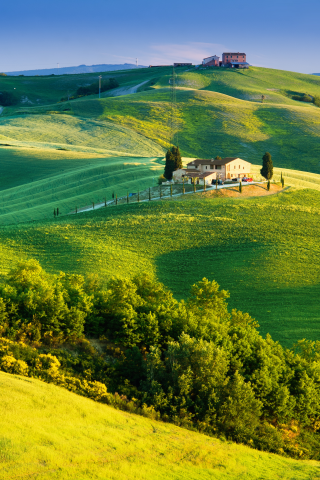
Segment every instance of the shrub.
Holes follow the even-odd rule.
[[[18,102],[18,98],[12,93],[7,91],[4,91],[0,92],[0,105],[5,106],[12,106],[17,104]]]

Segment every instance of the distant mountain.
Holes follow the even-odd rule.
[[[320,73],[313,73],[313,75],[316,75],[320,76]]]
[[[126,63],[124,64],[106,64],[92,65],[90,66],[84,65],[69,67],[47,69],[29,70],[9,72],[4,72],[8,75],[13,76],[23,75],[28,76],[32,76],[55,75],[74,74],[89,73],[111,71],[130,69],[136,68],[136,64],[130,64]],[[138,64],[138,68],[146,68],[146,67]]]

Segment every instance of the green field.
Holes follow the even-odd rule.
[[[72,479],[90,479],[181,479],[258,479],[315,480],[320,478],[319,463],[315,461],[297,461],[258,451],[246,447],[196,433],[168,424],[126,413],[81,397],[55,386],[46,384],[36,380],[0,372],[1,415],[3,420],[0,429],[0,478],[4,480],[10,478]]]
[[[170,288],[177,297],[186,297],[191,285],[203,277],[217,280],[221,287],[231,291],[230,306],[249,312],[261,325],[260,331],[263,335],[269,333],[284,345],[290,346],[300,338],[318,339],[320,332],[320,316],[318,307],[320,264],[319,236],[320,192],[315,190],[291,188],[278,195],[240,199],[203,197],[198,195],[187,195],[176,201],[157,201],[103,208],[92,212],[58,218],[54,220],[3,227],[0,232],[0,253],[2,272],[7,272],[19,258],[36,258],[50,272],[96,273],[105,280],[113,276],[127,277],[144,271],[152,274]]]

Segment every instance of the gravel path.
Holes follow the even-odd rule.
[[[137,90],[142,86],[148,82],[150,80],[147,80],[135,86],[131,87],[120,87],[116,89],[109,95],[107,96],[116,96],[132,94],[137,93]]]

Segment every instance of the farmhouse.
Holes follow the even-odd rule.
[[[238,52],[228,52],[222,54],[222,61],[219,61],[220,57],[214,55],[203,59],[202,64],[203,67],[219,66],[235,68],[249,68],[249,65],[246,60],[246,54]]]
[[[231,180],[235,178],[239,179],[249,176],[251,164],[244,160],[237,157],[227,157],[221,160],[207,159],[197,159],[188,163],[186,169],[179,169],[173,173],[173,179],[177,181],[187,180],[189,184],[195,181],[202,184],[206,183],[207,185],[213,184],[218,180]]]
[[[247,68],[250,66],[249,65],[246,61],[246,54],[244,53],[236,52],[238,53],[232,52],[222,53],[222,66],[232,67],[237,68]]]
[[[208,57],[203,59],[202,64],[204,66],[219,66],[219,57],[215,55]]]

